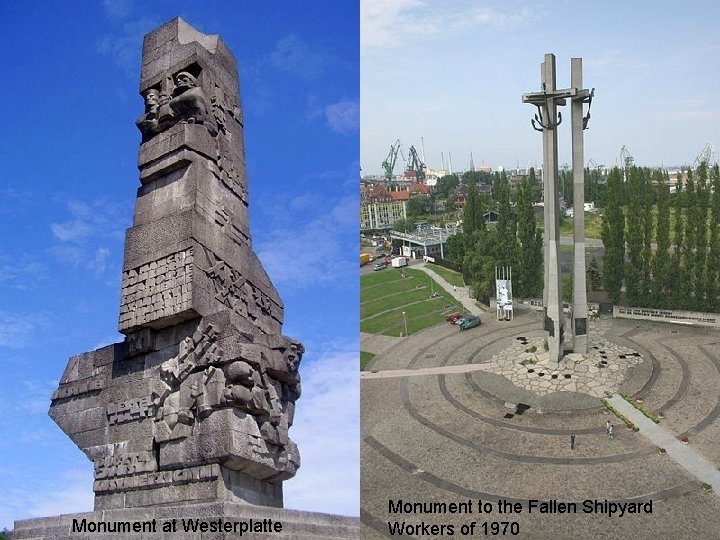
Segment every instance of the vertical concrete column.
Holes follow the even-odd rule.
[[[543,217],[544,221],[543,238],[543,260],[544,268],[543,303],[545,315],[547,319],[548,293],[548,287],[549,271],[548,264],[549,260],[547,255],[548,251],[548,231],[550,230],[547,207],[553,199],[551,192],[549,190],[548,179],[550,175],[548,170],[548,166],[551,160],[547,153],[549,146],[548,139],[550,136],[549,130],[543,129],[542,133],[543,151],[542,177],[543,191]],[[548,82],[546,79],[545,62],[541,63],[541,79],[542,87],[546,89]]]
[[[587,322],[588,310],[587,301],[584,220],[584,171],[583,110],[584,96],[580,95],[572,98],[571,109],[573,185],[574,232],[572,328],[573,332],[573,352],[586,354],[588,350],[587,333]],[[571,63],[571,86],[581,93],[582,87],[582,58],[572,58]]]
[[[556,79],[555,58],[554,54],[546,54],[544,64],[545,78],[545,92],[549,94],[545,107],[546,115],[546,121],[550,127],[544,130],[545,140],[543,173],[547,179],[547,185],[545,191],[549,197],[545,203],[545,218],[547,225],[545,233],[546,249],[545,253],[547,274],[546,279],[547,296],[545,326],[548,336],[549,355],[551,359],[560,360],[563,354],[563,307],[561,293],[559,254],[559,204],[557,184],[557,128],[553,125],[557,117],[557,106],[556,99],[553,95],[556,89]]]

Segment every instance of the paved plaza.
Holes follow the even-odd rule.
[[[470,522],[515,521],[520,527],[518,538],[719,538],[720,495],[708,487],[716,484],[720,448],[720,331],[604,317],[590,323],[590,357],[564,359],[562,364],[548,362],[543,355],[542,312],[517,308],[514,321],[496,322],[493,312],[482,314],[483,326],[463,332],[451,324],[437,325],[404,339],[362,335],[361,349],[376,354],[361,381],[362,431],[362,525],[364,538],[389,537],[388,522],[454,524],[457,537],[461,526]],[[526,505],[528,500],[576,502],[581,509],[583,500],[622,502],[653,502],[652,512],[609,517],[601,513],[503,514],[390,514],[389,501],[458,503],[471,499],[494,504],[501,499]],[[605,410],[599,397],[622,390],[643,398],[643,407],[663,415],[659,425],[637,421],[638,431],[628,430],[619,419]],[[615,436],[611,440],[606,433],[606,421],[615,424]]]

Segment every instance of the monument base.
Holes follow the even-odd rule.
[[[305,539],[359,539],[359,518],[259,506],[229,502],[213,502],[143,508],[115,509],[15,521],[14,539],[34,540],[91,539],[144,540],[170,538],[177,540],[208,538],[215,540],[236,538],[269,539],[282,538]]]

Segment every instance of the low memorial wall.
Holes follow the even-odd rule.
[[[639,319],[697,326],[720,327],[720,314],[716,313],[697,312],[693,311],[659,309],[635,307],[614,306],[613,311],[613,317],[618,318]]]

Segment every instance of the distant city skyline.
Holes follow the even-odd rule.
[[[620,150],[624,144],[640,166],[690,166],[709,142],[717,150],[720,140],[716,127],[720,119],[720,110],[713,90],[720,85],[717,69],[720,41],[712,26],[720,14],[720,7],[710,2],[692,3],[693,10],[678,4],[643,1],[630,4],[611,2],[592,7],[568,2],[449,2],[405,0],[361,0],[361,164],[363,175],[380,174],[391,145],[399,138],[404,148],[425,146],[426,165],[440,169],[442,152],[447,167],[448,151],[452,152],[453,170],[468,170],[472,151],[475,166],[541,167],[541,136],[529,125],[536,109],[521,102],[521,94],[540,89],[540,64],[548,51],[556,55],[559,88],[569,87],[571,57],[583,57],[584,87],[597,89],[585,138],[585,164],[620,165]],[[570,163],[569,106],[565,106],[559,132],[559,164]],[[403,162],[399,158],[395,172],[401,172]]]

